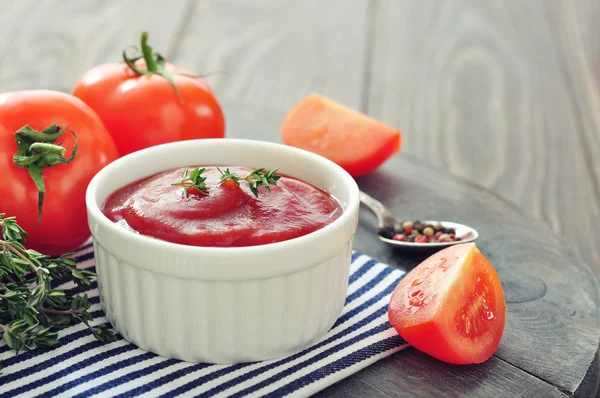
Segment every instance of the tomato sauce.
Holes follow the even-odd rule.
[[[260,245],[284,241],[308,234],[324,227],[339,217],[343,211],[341,205],[333,196],[314,186],[294,178],[282,176],[271,189],[270,194],[265,187],[258,187],[260,193],[257,198],[252,194],[246,181],[240,181],[240,187],[231,181],[218,185],[220,174],[215,167],[207,167],[203,174],[210,189],[207,197],[191,189],[186,199],[182,186],[172,186],[173,182],[180,181],[183,169],[176,169],[157,174],[130,184],[114,192],[104,203],[103,212],[110,220],[134,232],[170,242],[188,245],[211,247],[236,247]],[[252,169],[241,167],[229,167],[230,171],[240,176],[246,176]]]

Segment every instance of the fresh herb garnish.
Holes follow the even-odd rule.
[[[24,247],[26,232],[17,223],[15,217],[5,217],[5,213],[0,215],[0,334],[8,346],[18,352],[35,347],[49,347],[58,343],[58,330],[82,321],[99,341],[115,341],[117,336],[105,325],[93,326],[89,324],[93,319],[89,311],[91,305],[86,294],[71,296],[64,290],[52,288],[51,282],[71,280],[80,286],[89,286],[94,273],[86,270],[78,269],[72,252],[56,258],[50,257]]]
[[[263,186],[271,193],[270,185],[275,185],[282,176],[275,174],[279,169],[278,168],[271,171],[267,171],[263,168],[257,168],[242,178],[236,174],[231,172],[228,167],[224,172],[218,166],[217,169],[221,175],[221,179],[218,183],[219,185],[230,180],[239,186],[242,180],[247,182],[252,193],[257,197],[259,194],[258,187]],[[189,189],[195,188],[203,195],[208,195],[210,188],[206,184],[206,178],[202,176],[206,168],[195,168],[190,173],[188,167],[183,171],[181,180],[171,184],[184,187],[184,195],[187,199],[189,195]]]
[[[70,158],[65,158],[66,149],[55,141],[66,133],[66,128],[61,128],[57,124],[53,124],[39,132],[27,125],[18,130],[15,134],[15,139],[18,151],[13,157],[13,161],[16,166],[27,169],[38,190],[38,214],[37,225],[39,225],[42,215],[42,209],[45,193],[45,186],[42,169],[55,166],[59,164],[67,164],[73,161],[77,153],[78,145],[77,135],[72,131],[75,141]]]
[[[275,185],[281,176],[275,174],[279,169],[277,168],[271,171],[267,171],[263,168],[257,168],[247,175],[243,177],[240,177],[234,173],[230,172],[228,167],[224,172],[217,166],[217,170],[221,173],[221,179],[218,184],[221,184],[226,181],[231,180],[237,185],[240,185],[239,181],[243,180],[248,182],[251,191],[257,198],[259,193],[258,188],[259,186],[263,186],[271,193],[270,185]]]
[[[201,176],[205,169],[206,168],[196,168],[190,172],[188,167],[182,173],[181,181],[173,182],[172,185],[176,185],[184,187],[184,196],[187,198],[189,195],[189,189],[196,188],[200,194],[204,195],[208,195],[209,187],[205,184],[206,178]]]

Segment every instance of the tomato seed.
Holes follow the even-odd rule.
[[[421,306],[423,302],[424,301],[420,298],[414,298],[410,300],[409,303],[412,306]]]

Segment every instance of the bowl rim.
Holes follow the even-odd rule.
[[[218,138],[214,139],[200,139],[180,141],[158,145],[140,150],[126,155],[112,162],[99,171],[91,180],[86,191],[86,205],[89,217],[116,236],[137,240],[140,244],[151,245],[158,249],[171,250],[176,249],[179,253],[187,255],[206,255],[212,257],[243,257],[264,254],[265,250],[278,252],[287,250],[297,246],[317,242],[326,235],[352,221],[353,217],[358,214],[359,204],[359,189],[353,177],[341,167],[332,161],[309,151],[302,149],[278,143],[260,140],[229,138]],[[301,156],[315,163],[320,168],[328,168],[334,170],[340,181],[349,192],[348,200],[345,209],[342,203],[343,212],[341,216],[323,228],[302,236],[283,241],[261,245],[238,247],[211,247],[186,245],[162,240],[127,230],[108,219],[101,210],[103,203],[99,203],[96,199],[98,190],[102,185],[106,176],[116,169],[124,167],[129,164],[133,164],[140,159],[154,156],[168,151],[172,154],[182,148],[197,145],[209,145],[219,143],[226,145],[245,145],[259,147],[269,147],[285,151],[296,156]],[[133,183],[136,179],[125,184]]]

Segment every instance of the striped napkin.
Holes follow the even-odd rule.
[[[196,364],[162,357],[140,349],[121,338],[109,344],[98,343],[81,323],[59,332],[60,345],[51,349],[36,349],[16,355],[0,342],[0,357],[3,367],[0,371],[0,397],[33,396],[153,396],[221,396],[225,397],[252,396],[283,396],[302,397],[311,395],[377,361],[408,346],[390,326],[387,320],[387,307],[391,293],[405,273],[378,262],[369,257],[355,252],[352,257],[347,298],[343,311],[335,325],[318,343],[298,353],[269,361],[231,365]],[[86,290],[92,304],[90,311],[98,324],[107,322],[100,304],[96,283]],[[77,251],[79,267],[94,270],[94,258],[90,242]],[[74,283],[60,286],[77,292]]]

